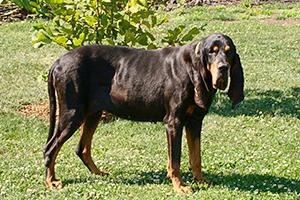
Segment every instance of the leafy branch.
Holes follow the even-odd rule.
[[[57,0],[41,0],[35,4],[37,13],[50,19],[49,22],[34,25],[34,30],[32,42],[36,48],[53,42],[69,50],[83,45],[95,43],[100,44],[122,45],[133,46],[143,46],[149,49],[156,48],[162,43],[169,45],[173,45],[182,44],[191,40],[196,36],[203,27],[198,28],[194,27],[187,31],[185,29],[185,25],[181,25],[177,26],[173,29],[166,30],[165,36],[160,40],[155,37],[153,31],[158,29],[161,25],[168,22],[168,18],[159,18],[155,10],[151,8],[153,2],[145,0],[91,0],[77,1],[71,0],[67,1]]]

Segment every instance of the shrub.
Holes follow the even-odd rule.
[[[157,17],[156,11],[150,7],[154,3],[146,0],[92,0],[78,1],[44,0],[35,5],[38,13],[50,19],[50,21],[43,24],[38,24],[34,26],[35,31],[33,35],[32,42],[35,47],[40,47],[46,44],[54,42],[62,46],[67,49],[72,49],[76,47],[91,43],[134,46],[143,46],[149,49],[156,48],[159,44],[164,43],[171,45],[181,44],[191,40],[199,33],[199,29],[193,28],[189,31],[184,31],[186,26],[180,25],[172,29],[166,30],[166,36],[159,40],[154,36],[153,32],[159,26],[167,21],[167,17]]]

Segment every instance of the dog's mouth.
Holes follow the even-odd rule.
[[[228,84],[228,77],[222,77],[221,79],[221,77],[217,79],[213,84],[213,88],[216,89],[225,90]]]
[[[218,64],[211,65],[215,67],[211,67],[212,81],[212,85],[214,89],[226,90],[228,84],[229,70],[230,66],[228,64],[218,63],[220,64],[216,63]]]

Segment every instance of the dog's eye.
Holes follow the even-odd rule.
[[[230,52],[230,46],[226,45],[224,48],[224,52],[227,54],[231,53]]]
[[[218,53],[219,49],[219,47],[218,46],[214,46],[210,49],[209,53],[212,53],[210,54],[214,53]]]

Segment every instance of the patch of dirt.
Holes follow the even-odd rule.
[[[29,117],[36,117],[44,121],[49,121],[49,116],[50,112],[49,107],[49,101],[48,103],[47,99],[36,104],[32,104],[28,103],[29,104],[24,104],[21,109],[18,110],[18,112],[24,116]],[[101,117],[101,121],[106,123],[109,122],[110,122],[116,119],[116,117],[110,113],[103,111]],[[58,109],[56,115],[57,117],[58,115]]]
[[[19,113],[27,117],[39,117],[37,118],[47,121],[45,120],[49,120],[49,105],[48,101],[43,101],[37,104],[24,104],[21,109],[18,110]]]

